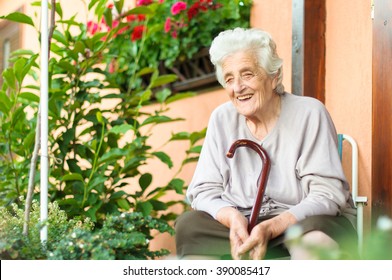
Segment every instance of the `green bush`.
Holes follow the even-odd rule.
[[[43,225],[40,221],[40,207],[38,202],[34,199],[31,211],[29,225],[30,230],[27,236],[23,234],[24,212],[15,202],[8,211],[5,207],[0,207],[0,259],[47,259],[46,251],[55,248],[57,243],[59,242],[70,232],[77,229],[90,231],[93,230],[94,225],[89,218],[83,220],[79,219],[69,219],[64,211],[60,209],[57,202],[48,203],[48,219],[44,224],[48,226],[48,236],[46,244],[43,244],[40,239],[40,231]],[[24,198],[20,198],[20,202],[24,202]]]

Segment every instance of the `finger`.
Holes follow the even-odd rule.
[[[256,246],[257,246],[257,241],[251,238],[248,238],[244,243],[239,246],[238,251],[239,254],[245,254],[249,252]]]
[[[259,244],[252,249],[250,253],[250,258],[254,260],[259,260],[264,259],[266,252],[266,246]]]

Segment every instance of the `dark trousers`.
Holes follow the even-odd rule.
[[[229,229],[217,221],[207,213],[202,211],[189,211],[184,213],[177,219],[175,224],[176,236],[176,246],[177,254],[180,258],[187,255],[198,255],[215,257],[219,259],[230,259],[231,254],[230,252]],[[334,216],[320,215],[306,218],[298,223],[302,230],[303,234],[315,230],[322,231],[336,241],[340,246],[345,255],[341,258],[353,259],[357,258],[356,240],[357,236],[354,228],[348,219],[342,216]],[[289,252],[285,246],[285,236],[283,234],[269,241],[267,252],[265,259],[271,259],[284,258],[289,256]],[[274,217],[272,216],[260,217],[259,222]]]

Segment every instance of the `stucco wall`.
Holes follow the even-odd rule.
[[[370,16],[370,0],[351,0],[343,1],[327,0],[326,69],[326,105],[336,125],[338,132],[349,134],[357,140],[359,148],[359,181],[360,195],[367,195],[370,199],[371,177],[371,118],[372,114],[371,97],[372,30],[372,22]],[[254,0],[254,4],[251,21],[251,25],[262,28],[271,33],[278,46],[278,53],[284,60],[284,78],[283,82],[287,91],[291,91],[291,29],[292,21],[290,0]],[[163,126],[154,131],[151,144],[163,137],[169,137],[171,132],[200,130],[206,126],[211,112],[215,107],[227,100],[225,93],[221,90],[215,88],[212,92],[200,94],[196,97],[181,101],[171,105],[170,115],[176,117],[182,117],[186,120],[173,125]],[[172,177],[183,158],[186,147],[186,143],[179,142],[168,145],[164,149],[173,159],[175,166],[172,170],[165,170],[163,165],[158,161],[152,161],[150,167],[154,172],[154,184],[159,185]],[[14,1],[0,1],[0,8],[1,14],[6,14],[19,8],[24,3],[30,3],[34,1],[12,0]],[[152,248],[166,247],[174,252],[174,238],[165,236],[161,236],[152,243]],[[32,32],[24,32],[23,41],[26,48],[38,48],[38,41],[36,35]],[[187,183],[191,179],[195,164],[190,164],[181,172],[181,176]],[[83,12],[77,4],[80,0],[70,0],[70,9],[63,8],[67,14],[73,14],[78,11]],[[366,207],[365,212],[365,218],[370,217],[370,207]],[[27,12],[34,10],[30,5],[26,5]]]
[[[372,34],[371,1],[367,0],[355,0],[341,1],[327,0],[326,60],[326,105],[334,121],[339,133],[345,133],[350,135],[357,141],[359,152],[359,195],[371,196],[371,163],[372,127]],[[370,218],[370,205],[365,210],[365,222],[368,223]]]

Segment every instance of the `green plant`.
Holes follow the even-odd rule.
[[[31,260],[35,259],[88,260],[135,259],[152,259],[166,255],[170,252],[165,249],[154,251],[149,250],[149,242],[153,239],[152,231],[174,233],[174,231],[167,222],[150,216],[145,217],[140,213],[125,213],[116,216],[108,215],[102,228],[95,227],[94,223],[88,218],[84,219],[69,219],[64,211],[59,208],[57,202],[49,203],[48,208],[48,219],[43,225],[40,221],[40,210],[39,203],[34,199],[31,210],[30,231],[27,237],[22,232],[24,211],[19,208],[17,204],[13,203],[11,209],[0,208],[0,259],[18,259]],[[39,231],[44,224],[49,228],[47,242],[41,243]]]
[[[359,252],[358,244],[356,239],[348,236],[343,239],[345,247],[341,248],[336,247],[332,248],[323,244],[311,244],[307,243],[302,240],[302,229],[298,226],[291,227],[286,234],[291,246],[296,246],[300,247],[315,259],[330,260],[344,260],[351,259],[374,260],[392,260],[392,219],[386,216],[380,216],[377,220],[375,227],[371,229],[364,239],[364,243],[361,252]]]
[[[120,86],[125,91],[130,88],[129,78],[135,70],[147,67],[164,67],[171,68],[176,64],[193,57],[198,51],[209,46],[213,38],[221,31],[228,28],[241,27],[249,27],[251,0],[189,0],[185,1],[167,0],[138,0],[136,9],[130,9],[121,5],[110,5],[111,12],[107,11],[101,17],[97,17],[88,23],[88,31],[92,34],[109,31],[118,27],[120,31],[113,39],[112,45],[106,57],[106,62],[109,66],[110,80]],[[140,47],[144,48],[142,55],[135,60],[136,54]],[[139,40],[143,34],[147,34],[148,40]],[[130,12],[137,10],[137,15]],[[123,75],[118,75],[119,71]]]
[[[148,259],[154,259],[169,254],[169,250],[163,249],[156,251],[149,250],[149,243],[152,238],[151,231],[156,230],[160,232],[168,232],[173,235],[175,231],[164,221],[143,216],[141,213],[125,213],[115,216],[108,216],[101,229],[94,231],[90,231],[82,229],[77,229],[65,236],[56,246],[54,250],[48,253],[48,259],[75,260],[102,260],[129,259],[133,260]]]
[[[4,207],[0,207],[0,259],[47,259],[47,249],[56,248],[56,244],[62,240],[67,233],[77,229],[89,231],[93,229],[93,223],[87,218],[83,220],[79,219],[69,219],[64,211],[60,209],[57,202],[48,203],[48,219],[44,224],[49,227],[47,243],[43,244],[40,239],[40,230],[43,224],[40,221],[40,205],[35,199],[32,204],[31,215],[29,223],[30,225],[30,230],[27,236],[23,234],[24,211],[18,207],[17,203],[13,203],[9,211]],[[19,201],[24,202],[24,198],[22,196]]]
[[[163,203],[160,198],[170,192],[181,194],[186,186],[182,179],[176,177],[160,186],[152,187],[153,173],[140,171],[151,159],[158,159],[170,170],[174,165],[168,154],[149,145],[149,140],[154,126],[183,120],[167,116],[171,102],[195,95],[190,92],[175,94],[162,86],[176,80],[176,75],[161,75],[156,67],[132,68],[131,72],[111,71],[111,64],[106,64],[113,49],[117,48],[116,38],[124,34],[125,21],[113,26],[113,9],[106,0],[89,2],[88,9],[91,15],[104,20],[113,27],[109,31],[90,34],[86,23],[77,21],[75,16],[65,19],[59,2],[54,7],[58,20],[52,22],[53,32],[50,39],[49,82],[49,151],[51,162],[49,195],[51,201],[57,201],[69,217],[88,217],[101,226],[107,215],[117,215],[127,211],[134,211],[168,220],[174,219],[176,215],[168,208],[174,204],[184,204],[182,199]],[[39,68],[36,62],[38,55],[29,50],[18,50],[12,57],[13,66],[3,72],[4,82],[0,94],[0,111],[1,141],[0,152],[1,206],[9,205],[27,192],[29,165],[33,155],[35,129],[37,124],[39,89],[35,79],[26,85],[26,76],[37,77]],[[193,160],[189,155],[197,156],[198,146],[196,140],[204,138],[204,131],[192,133],[174,132],[170,139],[162,139],[162,144],[174,141],[188,139],[191,145],[184,164]],[[139,61],[145,54],[144,42],[148,42],[152,33],[142,33],[133,43],[130,61]],[[14,13],[3,18],[35,26],[33,20],[25,14]],[[128,11],[126,16],[136,16],[142,13],[154,18],[154,11],[146,7],[138,7]],[[122,10],[124,1],[115,1],[116,10]],[[140,77],[150,75],[149,84],[143,84]],[[148,110],[152,103],[159,104],[155,111]],[[116,80],[127,80],[125,87]],[[35,174],[34,185],[38,183],[39,177]]]

